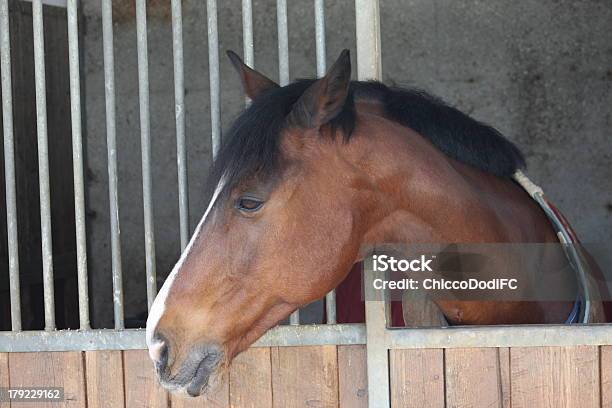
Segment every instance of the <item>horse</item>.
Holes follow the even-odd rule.
[[[298,80],[283,87],[246,65],[233,51],[227,53],[251,102],[225,134],[223,146],[213,164],[208,180],[210,201],[190,241],[153,302],[147,322],[146,341],[159,381],[165,388],[196,396],[208,391],[223,376],[233,358],[301,306],[321,298],[343,281],[354,264],[365,257],[363,248],[387,242],[415,243],[558,243],[558,239],[544,212],[511,177],[526,164],[519,149],[492,127],[475,120],[423,91],[390,87],[378,82],[351,81],[350,51],[344,50],[323,78]],[[551,302],[516,302],[440,301],[435,304],[450,324],[476,325],[481,324],[563,323],[572,309],[573,301]]]

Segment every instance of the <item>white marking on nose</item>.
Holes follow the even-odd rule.
[[[225,177],[222,177],[216,187],[210,202],[202,218],[198,224],[187,246],[158,293],[149,312],[146,327],[146,342],[149,349],[149,354],[153,360],[153,355],[151,349],[155,347],[159,342],[153,342],[153,336],[161,318],[165,312],[166,306],[166,300],[172,285],[176,277],[178,272],[182,266],[193,245],[213,207],[225,185]]]
[[[160,361],[162,357],[163,351],[164,350],[166,346],[164,342],[159,340],[149,345],[148,350],[149,355],[151,360],[154,361]]]

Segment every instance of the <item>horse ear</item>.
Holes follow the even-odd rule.
[[[227,50],[226,53],[239,75],[246,95],[253,100],[263,92],[269,89],[278,87],[279,85],[262,74],[247,66],[237,54],[230,50]]]
[[[327,123],[340,113],[343,107],[347,97],[350,83],[351,71],[350,54],[348,49],[344,49],[341,53],[337,60],[329,70],[325,76],[317,80],[309,87],[295,104],[291,113],[291,117],[295,123],[306,128],[310,128],[319,127]]]

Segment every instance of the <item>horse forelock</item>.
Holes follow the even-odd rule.
[[[293,106],[315,80],[311,79],[302,79],[283,87],[269,89],[255,99],[248,108],[237,117],[228,131],[224,133],[223,144],[213,163],[206,185],[207,195],[211,196],[222,175],[225,179],[224,187],[219,195],[225,198],[229,192],[247,178],[257,176],[262,180],[279,172],[282,153],[280,147],[284,129],[293,126],[288,120]],[[338,130],[342,130],[343,137],[349,138],[355,125],[354,105],[351,93],[342,110],[328,125],[333,130],[332,135]]]

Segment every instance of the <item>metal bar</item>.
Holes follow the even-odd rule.
[[[336,309],[336,295],[335,290],[330,291],[332,292],[327,293],[325,298],[326,312],[327,319],[326,322],[328,324],[337,324]]]
[[[325,75],[326,71],[326,46],[325,39],[326,41],[325,32],[325,0],[315,0],[315,4],[314,8],[315,14],[316,56],[317,66],[317,77],[321,77]]]
[[[356,38],[357,60],[357,72],[359,80],[382,80],[381,44],[380,37],[380,25],[379,0],[355,0],[356,20]]]
[[[326,55],[325,32],[325,17],[324,8],[325,4],[324,0],[315,0],[314,4],[315,20],[316,52],[317,78],[325,75],[326,71]],[[325,299],[327,322],[329,324],[334,324],[337,322],[336,315],[336,294],[334,289],[326,295]]]
[[[594,324],[592,325],[533,325],[511,326],[487,326],[409,329],[388,329],[386,336],[387,345],[391,349],[427,348],[458,348],[481,347],[523,347],[556,346],[603,345],[608,345],[612,343],[612,324]]]
[[[270,330],[252,345],[255,347],[314,346],[319,345],[340,345],[365,344],[366,338],[366,329],[364,324],[337,324],[335,325],[286,325],[278,326]]]
[[[108,163],[109,189],[111,242],[114,317],[116,329],[124,329],[123,294],[121,256],[120,233],[118,206],[116,131],[115,112],[115,90],[114,67],[112,14],[112,0],[102,0],[102,19],[105,86],[107,147]]]
[[[282,87],[289,83],[289,61],[288,38],[287,6],[286,0],[277,0],[276,7],[277,5],[277,24],[278,42],[279,64],[279,83]],[[300,321],[299,313],[299,309],[290,314],[290,325],[299,325]]]
[[[2,95],[3,133],[6,201],[7,232],[9,267],[9,278],[11,313],[11,327],[13,331],[21,331],[21,323],[20,292],[19,273],[18,236],[17,220],[16,197],[15,168],[14,161],[15,157],[14,142],[12,100],[11,64],[10,53],[10,38],[9,21],[8,0],[0,0],[0,71]]]
[[[289,56],[288,33],[287,4],[287,0],[277,0],[277,23],[278,41],[279,63],[279,82],[282,87],[289,83]]]
[[[71,115],[73,170],[76,238],[79,303],[79,311],[80,329],[84,330],[90,328],[89,311],[87,263],[86,234],[83,157],[81,105],[78,30],[77,0],[67,0],[67,15],[68,35],[70,90]]]
[[[504,347],[547,347],[612,345],[612,324],[596,324],[594,325],[544,325],[452,327],[440,328],[406,329],[408,328],[387,329],[383,337],[389,349],[431,348]],[[78,330],[0,332],[0,352],[64,351],[83,350],[128,349],[146,349],[144,329],[104,330]],[[278,326],[270,330],[253,345],[253,347],[275,347],[311,345],[337,345],[366,344],[366,327],[362,324],[338,324],[327,325]]]
[[[215,158],[219,150],[221,142],[220,101],[220,85],[219,64],[217,10],[217,4],[216,0],[207,0],[207,9],[208,29],[207,33],[208,39],[208,53],[209,71],[210,97],[211,137],[213,158]]]
[[[34,55],[37,125],[40,202],[43,277],[43,283],[45,318],[45,330],[55,330],[55,312],[53,278],[53,263],[49,176],[49,170],[47,124],[46,93],[44,50],[44,36],[42,0],[33,0],[32,5]]]
[[[13,335],[0,333],[0,352],[49,352],[72,351],[103,350],[117,350],[146,349],[145,329],[133,329],[121,330],[103,329],[101,330],[70,330],[9,332]]]
[[[245,64],[254,69],[254,49],[253,28],[252,5],[252,0],[242,0],[242,15],[243,37],[244,60]]]
[[[143,199],[145,254],[147,298],[149,311],[157,293],[154,226],[152,193],[151,160],[150,123],[149,100],[148,55],[146,0],[136,0],[136,20],[139,86],[139,95],[141,142]]]
[[[373,285],[374,279],[384,279],[384,272],[374,272],[368,263],[366,263],[366,271],[364,275],[365,299],[366,297],[365,307],[367,334],[366,351],[367,349],[367,370],[369,403],[368,407],[385,408],[390,407],[390,388],[388,347],[386,337],[387,330],[386,326],[388,309],[384,291],[374,291]]]
[[[299,325],[300,323],[300,312],[298,308],[297,310],[293,312],[290,316],[290,325]]]
[[[65,330],[50,332],[41,331],[11,332],[0,333],[0,352],[58,351],[87,350],[113,350],[146,349],[145,334],[144,329],[113,330],[102,330],[89,330],[81,331]],[[255,347],[274,347],[316,345],[342,345],[365,344],[365,326],[361,324],[344,324],[337,325],[277,326],[269,331],[252,346]]]
[[[386,321],[387,317],[386,302],[383,296],[382,301],[366,301],[367,351],[368,399],[370,408],[390,408],[390,388],[388,347],[386,343]],[[382,79],[382,65],[380,51],[380,23],[379,0],[355,0],[356,37],[357,59],[357,72],[359,81],[371,79],[378,80]],[[366,262],[366,276],[367,280],[366,289],[372,286],[370,281],[376,277],[370,265]]]
[[[185,134],[184,77],[183,54],[182,11],[181,0],[171,0],[173,48],[174,83],[175,99],[175,114],[177,146],[178,191],[179,201],[179,217],[180,233],[181,251],[185,249],[189,239],[189,205],[187,179],[187,155]]]
[[[243,38],[243,55],[245,64],[254,69],[254,50],[253,29],[252,6],[252,0],[242,0],[242,16]],[[251,99],[245,96],[245,103],[248,108]]]

